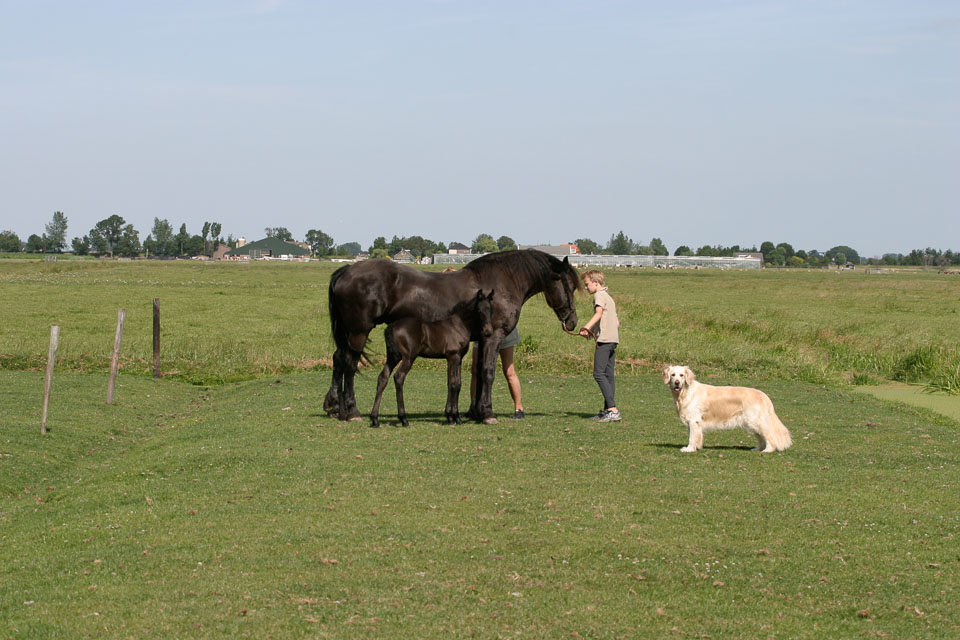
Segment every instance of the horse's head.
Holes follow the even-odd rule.
[[[477,295],[474,301],[474,334],[478,333],[484,338],[489,338],[493,332],[493,306],[492,301],[494,293],[492,289],[488,295],[484,295],[482,290],[478,290]]]
[[[578,319],[575,306],[574,295],[581,285],[578,273],[565,257],[562,261],[555,259],[550,262],[551,278],[544,290],[544,294],[548,304],[554,311],[566,331],[573,331],[577,328]]]

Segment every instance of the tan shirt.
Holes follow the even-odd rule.
[[[597,337],[597,342],[604,343],[619,343],[619,334],[618,329],[619,323],[616,310],[616,303],[607,291],[607,287],[603,287],[594,294],[594,307],[601,307],[603,312],[599,323],[599,327],[593,327]]]

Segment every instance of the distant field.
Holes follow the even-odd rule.
[[[590,373],[591,342],[565,335],[542,299],[529,302],[522,315],[519,361],[527,420],[502,418],[498,426],[444,424],[445,375],[439,362],[418,362],[405,385],[411,427],[397,428],[394,394],[385,394],[381,429],[333,420],[319,410],[329,381],[330,340],[325,295],[332,266],[320,264],[230,264],[0,260],[0,585],[0,638],[498,638],[942,638],[960,635],[960,424],[941,415],[851,392],[851,384],[894,378],[944,385],[957,352],[960,298],[955,277],[921,273],[639,271],[610,273],[609,284],[624,317],[617,394],[624,422],[600,425],[589,420],[601,399]],[[742,430],[708,435],[701,454],[681,454],[687,436],[656,369],[667,361],[690,364],[704,380],[761,387],[770,395],[795,442],[784,454],[759,454]],[[63,327],[47,435],[38,433],[49,325]],[[122,368],[114,406],[104,403],[109,359],[118,307],[127,309]],[[152,301],[161,299],[165,378],[152,380]],[[370,409],[376,372],[366,369],[358,380],[358,405]],[[494,387],[494,409],[509,405],[500,374]],[[382,353],[378,329],[373,353]]]
[[[955,393],[960,364],[960,282],[955,276],[920,271],[877,274],[799,270],[730,271],[637,269],[610,272],[608,284],[618,303],[622,323],[621,376],[653,370],[666,363],[687,363],[705,373],[815,382],[874,384],[886,379],[936,384]],[[62,326],[58,368],[73,371],[96,371],[108,368],[118,307],[127,309],[122,361],[125,374],[149,375],[152,371],[152,299],[160,298],[162,323],[162,363],[164,374],[202,385],[328,367],[333,350],[326,304],[328,276],[338,265],[323,263],[285,263],[121,262],[0,260],[0,281],[6,302],[0,309],[0,366],[10,369],[38,369],[44,366],[50,324]],[[524,341],[518,349],[518,367],[531,372],[581,372],[591,364],[590,343],[565,335],[541,297],[526,304],[519,324]],[[374,358],[384,357],[379,328],[371,334]],[[590,313],[589,297],[582,295],[579,306],[583,319]],[[423,362],[418,367],[442,367],[439,363]]]

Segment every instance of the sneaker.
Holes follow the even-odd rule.
[[[603,419],[606,415],[608,413],[608,409],[604,409],[594,416],[593,415],[590,419],[593,421],[599,421]]]
[[[523,419],[525,418],[525,414],[523,410],[515,410],[514,416],[514,419]]]
[[[598,419],[599,422],[612,422],[621,421],[622,418],[620,412],[617,410],[611,410],[606,412],[606,414]]]

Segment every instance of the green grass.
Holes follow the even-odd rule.
[[[590,373],[591,342],[564,335],[541,299],[524,307],[518,360],[528,420],[502,419],[497,427],[444,425],[445,376],[440,362],[419,361],[406,382],[411,428],[396,428],[394,394],[385,393],[381,429],[332,420],[319,410],[330,379],[323,360],[331,351],[325,297],[330,264],[227,264],[4,260],[0,267],[5,302],[0,311],[0,638],[236,637],[372,638],[391,637],[772,638],[949,637],[960,632],[960,513],[957,422],[933,413],[848,392],[847,384],[899,377],[931,384],[948,379],[956,354],[958,294],[934,274],[620,271],[608,274],[623,320],[617,399],[625,421],[601,426],[588,420],[601,403]],[[687,436],[656,369],[665,362],[689,363],[706,383],[758,385],[771,396],[796,443],[783,454],[760,455],[742,430],[708,435],[703,453],[680,454]],[[63,327],[46,437],[39,434],[43,369],[50,323]],[[118,307],[127,308],[124,358],[114,406],[105,405],[109,358]],[[165,378],[151,379],[152,298],[161,298]],[[365,369],[358,381],[359,407],[371,406],[377,370]],[[510,406],[501,375],[497,376],[494,407]],[[383,354],[376,331],[373,354]]]
[[[48,436],[40,437],[36,407],[40,374],[0,372],[4,395],[0,532],[5,590],[0,615],[11,637],[438,637],[445,635],[579,637],[944,637],[960,629],[958,602],[960,509],[956,422],[797,381],[766,384],[796,442],[785,454],[759,455],[741,430],[709,436],[704,454],[679,454],[686,435],[660,380],[650,374],[623,378],[618,389],[625,421],[609,426],[589,422],[599,396],[589,376],[523,376],[529,420],[503,419],[498,427],[442,425],[442,372],[416,371],[407,380],[411,428],[337,422],[317,412],[328,377],[315,372],[210,388],[122,376],[115,406],[105,406],[103,377],[67,373],[56,380]],[[369,375],[360,386],[361,406],[372,401]],[[393,421],[395,407],[387,397],[383,415]],[[504,385],[498,381],[496,402],[506,404]]]
[[[960,360],[960,296],[951,277],[923,271],[883,274],[798,270],[737,271],[612,270],[607,277],[623,322],[619,359],[631,375],[672,363],[687,363],[697,370],[763,379],[800,380],[815,383],[868,384],[887,379],[927,383],[949,390]],[[0,285],[10,303],[0,308],[0,366],[10,369],[43,369],[50,324],[62,326],[58,368],[73,371],[103,371],[109,366],[118,307],[127,309],[122,365],[127,374],[152,375],[152,299],[160,298],[162,329],[162,366],[165,374],[196,384],[220,384],[279,374],[326,369],[333,350],[326,307],[327,284],[335,263],[207,263],[196,261],[154,262],[3,260],[0,264]],[[578,373],[591,365],[590,344],[557,331],[557,320],[539,296],[523,308],[518,366],[527,371]],[[376,329],[371,335],[374,360],[383,359],[382,333]],[[580,317],[590,316],[590,300],[585,294],[579,301]],[[441,370],[441,362],[420,365]]]

